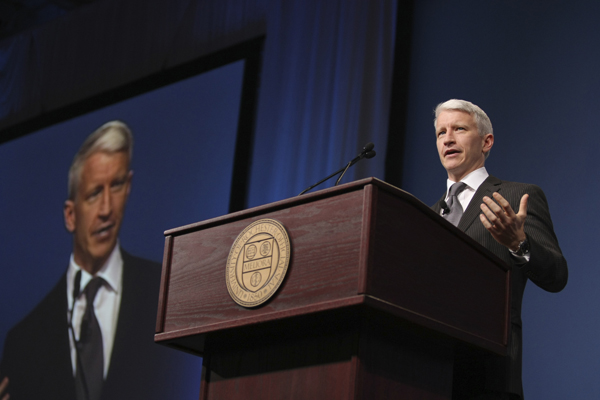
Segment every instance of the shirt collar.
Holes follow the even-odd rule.
[[[122,276],[123,262],[118,241],[107,261],[95,276],[101,277],[107,282],[106,288],[116,293],[120,292],[122,288]],[[75,262],[73,253],[70,257],[69,267],[67,273],[67,291],[70,307],[72,306],[73,300],[73,293],[75,277],[78,271],[81,271],[80,292],[78,293],[82,293],[85,287],[94,276],[93,276],[83,269]]]
[[[461,181],[467,184],[467,187],[474,191],[476,191],[482,183],[486,180],[489,174],[485,168],[485,166],[473,171],[463,178]],[[447,194],[451,186],[457,182],[455,182],[447,178]]]

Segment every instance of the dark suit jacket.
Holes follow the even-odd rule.
[[[134,257],[122,251],[123,262],[123,291],[109,370],[103,388],[102,399],[151,399],[174,398],[169,377],[177,371],[175,351],[155,344],[154,335],[161,272],[159,264]],[[75,383],[71,364],[67,315],[67,299],[66,278],[64,274],[56,286],[24,319],[11,329],[6,338],[3,359],[0,365],[0,376],[9,376],[9,392],[12,400],[60,399],[65,400],[75,399]]]
[[[485,364],[485,386],[487,390],[512,393],[522,396],[521,368],[522,360],[521,307],[524,290],[528,279],[544,290],[556,293],[565,287],[568,277],[567,263],[561,252],[553,227],[546,198],[542,190],[535,185],[503,181],[490,175],[477,190],[458,224],[459,228],[512,267],[511,278],[511,334],[509,340],[509,357],[489,356]],[[529,194],[525,231],[531,246],[530,252],[531,257],[529,262],[521,266],[515,265],[515,259],[507,248],[497,242],[479,220],[480,208],[484,196],[492,197],[493,192],[498,192],[508,201],[515,212],[519,209],[521,197],[525,194]],[[444,196],[431,208],[439,214]]]

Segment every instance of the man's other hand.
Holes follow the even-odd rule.
[[[524,231],[524,225],[527,214],[527,210],[528,194],[523,195],[520,202],[519,212],[516,214],[506,199],[498,193],[496,191],[493,195],[494,200],[484,195],[483,202],[480,207],[482,211],[480,215],[480,219],[484,226],[498,242],[513,251],[517,251],[521,242],[526,239],[526,235]]]
[[[9,381],[8,377],[4,377],[0,382],[0,400],[9,400],[10,396],[6,390],[8,386]]]

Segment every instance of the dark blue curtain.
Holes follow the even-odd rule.
[[[374,142],[379,155],[373,159],[364,161],[349,171],[343,182],[370,176],[382,178],[387,137],[396,15],[396,3],[392,1],[340,1],[294,0],[290,1],[272,1],[268,11],[268,26],[264,54],[258,114],[249,197],[249,206],[257,205],[293,196],[343,166],[358,153],[367,142]]]
[[[437,104],[450,98],[464,98],[481,106],[492,119],[496,141],[486,165],[489,172],[502,179],[537,184],[545,191],[560,245],[569,265],[569,281],[565,290],[557,294],[547,293],[529,282],[523,304],[523,377],[525,398],[550,400],[599,398],[600,384],[596,374],[600,351],[596,337],[600,327],[600,318],[598,313],[600,272],[595,252],[600,231],[600,216],[596,202],[600,195],[600,170],[597,166],[600,138],[595,132],[600,104],[600,32],[598,26],[600,3],[593,1],[466,1],[452,2],[430,0],[415,2],[410,94],[403,182],[404,188],[431,205],[444,193],[446,174],[439,161],[435,145],[432,110]]]

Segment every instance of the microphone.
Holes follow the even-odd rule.
[[[301,195],[305,193],[336,175],[341,174],[334,185],[337,186],[344,175],[349,168],[356,163],[364,158],[370,159],[374,157],[377,153],[373,150],[374,144],[369,141],[363,148],[360,154],[359,154],[344,167],[325,178],[313,185],[302,191],[299,195]]]
[[[372,142],[368,142],[363,148],[363,149],[359,155],[359,157],[361,153],[362,154],[369,152],[374,149],[374,144]]]
[[[368,142],[363,148],[360,154],[347,164],[347,165],[337,180],[334,186],[337,186],[345,174],[348,169],[353,165],[362,159],[365,158],[369,159],[374,157],[377,153],[373,150],[374,146],[373,142]]]
[[[74,311],[77,299],[81,291],[81,278],[82,274],[81,270],[78,270],[75,277],[74,281],[73,294],[73,301],[69,317],[69,326],[68,326],[74,345],[76,355],[77,365],[78,370],[82,365],[81,355],[80,352],[81,342],[76,339],[74,329],[72,322]],[[81,374],[84,394],[86,399],[90,398],[89,390],[88,389],[84,371],[82,370],[78,372]]]
[[[442,211],[443,209],[442,215],[445,215],[449,213],[450,211],[450,209],[447,204],[444,200],[441,201],[441,205]]]

